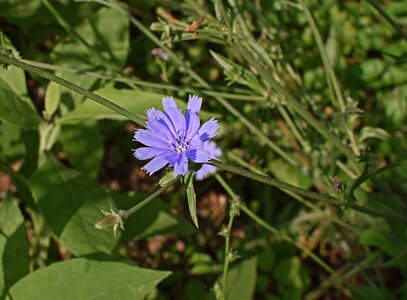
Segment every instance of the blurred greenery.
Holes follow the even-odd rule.
[[[67,299],[91,298],[124,299],[221,299],[223,294],[228,299],[407,299],[407,64],[407,41],[401,32],[407,30],[407,6],[404,1],[230,0],[77,1],[65,0],[0,0],[1,55],[20,58],[26,63],[54,74],[108,99],[142,118],[149,107],[161,108],[161,98],[171,94],[184,111],[189,93],[203,96],[202,121],[215,116],[222,126],[215,140],[223,151],[222,160],[313,192],[332,195],[344,205],[311,201],[291,191],[283,191],[250,179],[219,170],[220,177],[212,177],[189,188],[176,184],[126,220],[117,238],[110,230],[95,230],[95,222],[103,216],[100,210],[129,209],[159,188],[158,183],[166,171],[150,176],[140,169],[143,164],[132,156],[134,130],[140,127],[118,113],[39,75],[9,65],[0,70],[0,295],[13,299],[54,299],[63,295]],[[230,203],[239,199],[246,206],[228,227]],[[230,261],[224,294],[222,283],[225,261]],[[153,54],[153,48],[161,48],[169,55],[166,60]],[[230,237],[231,253],[225,253],[225,235]],[[197,215],[199,230],[195,226],[189,212]],[[196,211],[187,204],[193,204],[196,192]]]

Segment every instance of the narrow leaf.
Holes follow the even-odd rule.
[[[196,227],[199,228],[198,223],[196,207],[196,194],[194,190],[193,181],[193,176],[194,172],[190,172],[186,181],[187,189],[186,194],[187,192],[188,206],[190,214],[190,215]]]

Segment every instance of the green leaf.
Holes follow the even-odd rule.
[[[50,82],[47,88],[45,96],[45,112],[48,117],[51,117],[56,111],[59,105],[61,96],[60,91],[60,85],[59,85],[54,82]]]
[[[18,1],[10,0],[2,0],[0,3],[0,15],[5,18],[10,20],[21,19],[25,18],[32,15],[37,11],[41,4],[41,0],[22,0]]]
[[[81,258],[55,263],[49,266],[38,270],[21,280],[10,289],[9,296],[12,299],[27,300],[36,299],[47,300],[96,299],[100,300],[123,299],[142,299],[161,281],[170,275],[170,272],[145,269],[123,263],[115,262],[95,261]]]
[[[154,199],[153,201],[129,217],[126,221],[124,225],[125,230],[122,233],[122,239],[140,239],[159,234],[167,234],[175,232],[183,236],[190,235],[196,233],[196,229],[184,220],[173,215],[170,211],[170,206],[164,203],[159,199]],[[115,199],[116,206],[124,211],[144,200],[148,195],[138,192],[136,193],[132,192],[128,194],[111,194]]]
[[[227,275],[226,286],[226,299],[233,299],[246,300],[253,299],[256,285],[257,269],[257,258],[256,256],[243,260],[242,260],[231,268]]]
[[[363,127],[360,133],[359,140],[361,142],[365,141],[365,140],[373,138],[380,139],[385,141],[389,139],[390,136],[388,132],[385,130],[381,128],[375,127],[370,127],[366,126],[364,127]]]
[[[51,54],[52,59],[57,65],[74,67],[76,69],[88,69],[102,66],[106,69],[120,71],[124,65],[127,58],[129,47],[129,20],[122,13],[114,9],[106,8],[102,8],[85,20],[79,25],[72,29],[80,38],[72,39],[72,38],[64,40],[56,46]]]
[[[27,94],[26,80],[24,72],[22,69],[13,66],[9,66],[6,68],[0,68],[0,78],[16,95],[21,96],[26,96]],[[14,55],[18,55],[14,47],[11,43],[9,39],[3,34],[2,36],[5,46],[8,50],[12,50]]]
[[[24,223],[24,219],[18,207],[18,203],[15,199],[7,198],[0,202],[0,273],[0,299],[5,294],[12,285],[29,272],[29,262],[27,236]]]
[[[137,115],[144,116],[146,110],[153,107],[162,110],[162,98],[166,95],[146,91],[122,89],[118,89],[110,87],[106,87],[95,91],[94,92],[99,95],[106,98],[111,101]],[[72,111],[66,114],[56,122],[63,124],[70,124],[80,122],[84,120],[100,120],[104,119],[119,120],[127,120],[127,118],[116,112],[90,99],[87,99]],[[200,116],[204,121],[212,117],[220,118],[221,116],[217,114],[201,111]],[[179,108],[185,111],[186,107],[186,102],[176,99],[175,100]]]
[[[10,89],[10,87],[0,78],[0,120],[4,122],[23,127],[37,127],[40,121],[40,118],[37,112],[25,101],[24,101]]]
[[[97,123],[92,121],[88,122],[85,121],[74,125],[64,125],[61,129],[61,139],[62,145],[68,156],[69,160],[76,169],[87,175],[91,178],[96,178],[103,158],[103,140]]]
[[[114,238],[112,232],[94,229],[94,224],[101,217],[100,209],[109,210],[114,200],[97,184],[83,175],[79,171],[69,169],[62,165],[53,156],[49,155],[46,163],[32,176],[31,183],[31,188],[36,202],[40,211],[44,216],[48,225],[64,246],[78,256],[97,252],[110,253],[116,245],[117,241]]]
[[[366,245],[375,246],[384,251],[389,255],[393,257],[401,253],[403,249],[402,245],[398,245],[395,240],[391,238],[392,234],[387,230],[371,228],[368,228],[361,233],[359,237],[359,243]]]
[[[284,299],[302,299],[302,295],[306,290],[310,283],[310,279],[308,274],[305,269],[301,267],[301,261],[299,257],[295,256],[280,260],[273,272],[274,277],[278,280],[278,289],[280,293]]]
[[[158,108],[161,107],[161,102],[163,95],[149,92],[130,90],[110,88],[105,88],[95,91],[95,93],[106,98],[120,106],[138,115],[143,115],[148,108],[154,107]],[[83,120],[99,120],[103,119],[122,120],[127,120],[125,117],[94,101],[89,99],[87,99],[74,110],[57,121],[63,124],[80,122]],[[176,101],[181,106],[187,107],[182,101]]]
[[[189,212],[192,219],[196,227],[199,228],[198,223],[196,207],[196,194],[194,190],[193,181],[194,172],[191,171],[188,176],[187,180],[186,181],[187,189],[186,191],[188,203]]]
[[[21,142],[22,138],[22,131],[21,127],[10,124],[0,124],[0,141],[1,139],[0,148],[0,157],[6,159],[10,159],[10,161],[14,159],[21,158],[25,153],[25,148],[23,143]]]

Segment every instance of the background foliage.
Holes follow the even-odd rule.
[[[281,180],[307,190],[336,197],[341,205],[310,200],[292,191],[283,192],[271,186],[223,171],[205,181],[195,183],[199,229],[195,228],[189,214],[184,185],[175,185],[126,221],[124,229],[115,240],[111,231],[96,230],[93,225],[101,217],[100,209],[127,209],[139,203],[156,189],[158,181],[165,172],[149,177],[140,169],[143,164],[132,157],[134,124],[125,117],[63,86],[13,66],[0,69],[0,296],[9,299],[57,299],[97,298],[102,299],[210,299],[222,296],[222,270],[230,260],[225,292],[228,299],[407,299],[407,191],[406,142],[407,94],[406,42],[407,8],[404,1],[385,1],[379,6],[396,26],[389,23],[377,9],[377,1],[248,1],[244,0],[212,1],[98,1],[40,0],[22,1],[0,0],[0,29],[3,34],[2,54],[20,57],[27,63],[46,70],[110,100],[133,113],[142,116],[148,107],[160,108],[162,96],[172,95],[183,109],[189,92],[204,97],[202,120],[216,116],[222,125],[216,141],[223,150],[222,160]],[[169,54],[168,61],[155,56],[150,51],[159,46]],[[232,208],[238,199],[245,205],[238,215]]]

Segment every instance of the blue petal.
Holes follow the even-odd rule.
[[[139,147],[141,148],[134,149],[134,155],[137,159],[142,160],[144,160],[149,159],[168,151],[167,149],[151,147]]]
[[[166,166],[168,163],[169,162],[165,159],[166,153],[164,153],[155,157],[148,163],[141,169],[145,170],[149,175],[153,175],[152,174]]]
[[[187,157],[193,161],[197,163],[207,163],[212,159],[211,154],[203,150],[197,149],[192,149],[194,150],[189,150],[187,153]]]
[[[174,167],[174,176],[183,175],[187,174],[188,172],[188,160],[187,156],[183,153],[182,155],[175,164]]]
[[[172,97],[165,97],[162,99],[162,103],[164,108],[165,113],[170,121],[173,127],[175,132],[185,132],[186,127],[186,123],[185,118],[178,107],[176,103]]]
[[[219,126],[217,122],[214,118],[213,118],[209,120],[202,125],[198,132],[199,138],[204,142],[210,139],[215,136],[218,130]]]
[[[210,175],[216,172],[217,169],[214,166],[206,164],[203,164],[201,168],[195,174],[195,179],[199,181],[204,179],[208,177]]]
[[[152,108],[148,110],[147,109],[148,122],[147,120],[146,127],[151,131],[166,137],[167,140],[170,141],[174,142],[177,136],[175,131],[174,130],[171,122],[166,115],[162,112],[158,110]]]
[[[137,129],[134,135],[134,139],[139,142],[147,146],[164,147],[168,146],[168,141],[160,134],[156,132],[151,132],[153,131],[142,129]]]
[[[211,138],[216,135],[219,126],[217,122],[214,118],[213,118],[208,121],[204,123],[198,131],[198,132],[192,139],[190,143],[190,149],[198,149],[203,147],[203,143],[207,141]]]
[[[186,120],[186,131],[187,129],[186,136],[186,140],[189,141],[195,136],[199,128],[200,124],[200,120],[198,114],[188,110],[187,109],[185,118]]]
[[[187,111],[190,111],[190,113],[194,113],[198,114],[201,108],[202,100],[202,98],[195,95],[189,95],[189,98],[187,106]]]
[[[175,167],[174,166],[177,162],[178,161],[181,159],[181,154],[178,153],[174,151],[171,154],[169,151],[165,157],[171,167]]]

